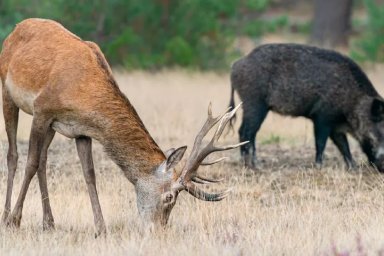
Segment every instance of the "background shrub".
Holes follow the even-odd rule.
[[[226,67],[235,55],[231,47],[235,38],[240,35],[256,37],[270,29],[275,30],[287,22],[280,19],[264,22],[257,17],[270,5],[270,0],[131,0],[127,1],[111,0],[97,1],[75,0],[4,0],[0,2],[0,37],[1,41],[9,34],[15,24],[28,17],[35,17],[50,18],[58,21],[85,40],[92,40],[99,44],[106,55],[109,62],[114,65],[121,65],[127,68],[135,68],[154,69],[166,66],[178,66],[205,69],[218,69]]]

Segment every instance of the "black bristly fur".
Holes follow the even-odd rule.
[[[346,136],[347,132],[351,133],[360,143],[366,153],[370,152],[369,159],[379,165],[379,161],[373,157],[381,144],[383,125],[379,122],[384,115],[384,103],[368,78],[358,65],[349,58],[334,51],[298,44],[267,44],[254,49],[251,53],[237,61],[232,65],[231,79],[232,89],[230,106],[234,106],[234,91],[236,90],[243,103],[243,119],[239,131],[240,141],[251,141],[241,147],[241,153],[247,166],[254,168],[256,158],[255,137],[269,110],[285,115],[306,117],[313,120],[316,145],[316,163],[321,165],[327,138],[330,137],[342,154],[348,167],[353,168],[355,164],[352,158]]]

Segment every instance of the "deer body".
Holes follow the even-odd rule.
[[[226,193],[210,194],[198,189],[192,182],[203,183],[215,181],[196,176],[196,171],[206,156],[215,151],[230,149],[240,145],[230,146],[226,148],[217,148],[212,145],[217,140],[233,111],[220,118],[212,118],[210,112],[207,124],[211,120],[209,129],[219,121],[222,122],[215,137],[203,153],[199,153],[201,139],[196,144],[192,153],[196,157],[189,160],[179,176],[174,169],[186,150],[186,146],[173,150],[167,158],[150,135],[133,107],[118,87],[114,79],[110,68],[98,46],[91,42],[81,40],[58,23],[50,20],[36,19],[27,19],[19,24],[4,42],[0,58],[0,75],[3,86],[3,111],[9,144],[8,157],[8,176],[7,191],[3,221],[10,225],[19,226],[23,204],[31,179],[37,172],[41,191],[43,210],[43,228],[53,228],[54,224],[49,201],[45,168],[48,148],[56,132],[75,139],[78,153],[88,188],[98,234],[105,232],[105,226],[97,194],[92,154],[92,138],[98,140],[104,147],[107,153],[121,169],[135,187],[139,213],[146,222],[165,224],[179,192],[185,190],[200,199],[215,201],[223,199]],[[33,120],[25,176],[20,193],[12,214],[10,214],[12,187],[18,159],[16,140],[18,113],[19,109],[34,116]]]

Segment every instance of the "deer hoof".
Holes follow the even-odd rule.
[[[9,212],[11,211],[7,210],[4,210],[4,211],[1,218],[1,222],[2,224],[6,224],[7,222],[8,216],[9,218]]]
[[[105,237],[106,235],[106,229],[105,224],[104,226],[98,227],[96,232],[95,233],[95,238],[101,237]]]
[[[6,222],[6,226],[14,228],[19,228],[20,226],[21,219],[21,215],[17,215],[11,214],[8,218]]]
[[[50,231],[55,229],[55,225],[53,220],[46,220],[48,221],[43,221],[43,230],[46,231]]]

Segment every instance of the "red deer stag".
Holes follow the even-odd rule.
[[[75,139],[78,153],[90,197],[97,234],[105,233],[106,229],[97,193],[92,155],[92,139],[98,140],[111,158],[123,171],[128,180],[135,186],[138,210],[143,222],[157,226],[166,224],[179,192],[185,190],[198,199],[209,201],[218,201],[223,199],[228,193],[209,194],[195,185],[201,183],[213,183],[218,181],[202,177],[196,173],[201,164],[212,164],[216,162],[204,163],[204,159],[213,152],[235,148],[245,143],[223,147],[219,147],[215,145],[228,122],[238,108],[214,119],[209,106],[208,119],[197,136],[190,156],[182,170],[179,172],[174,169],[186,151],[186,146],[171,151],[166,156],[151,137],[132,105],[116,84],[109,66],[100,49],[95,43],[81,40],[58,23],[50,20],[36,19],[27,19],[19,24],[4,42],[0,58],[0,74],[2,85],[4,118],[9,144],[7,159],[8,167],[8,177],[5,207],[2,219],[8,225],[19,227],[21,219],[23,204],[31,179],[37,173],[41,193],[43,210],[43,229],[54,228],[54,219],[52,215],[47,188],[46,170],[47,150],[56,132]],[[12,188],[18,157],[16,139],[19,108],[33,116],[26,170],[20,193],[12,213],[10,213]],[[218,123],[218,127],[212,139],[206,146],[202,147],[203,137]]]

